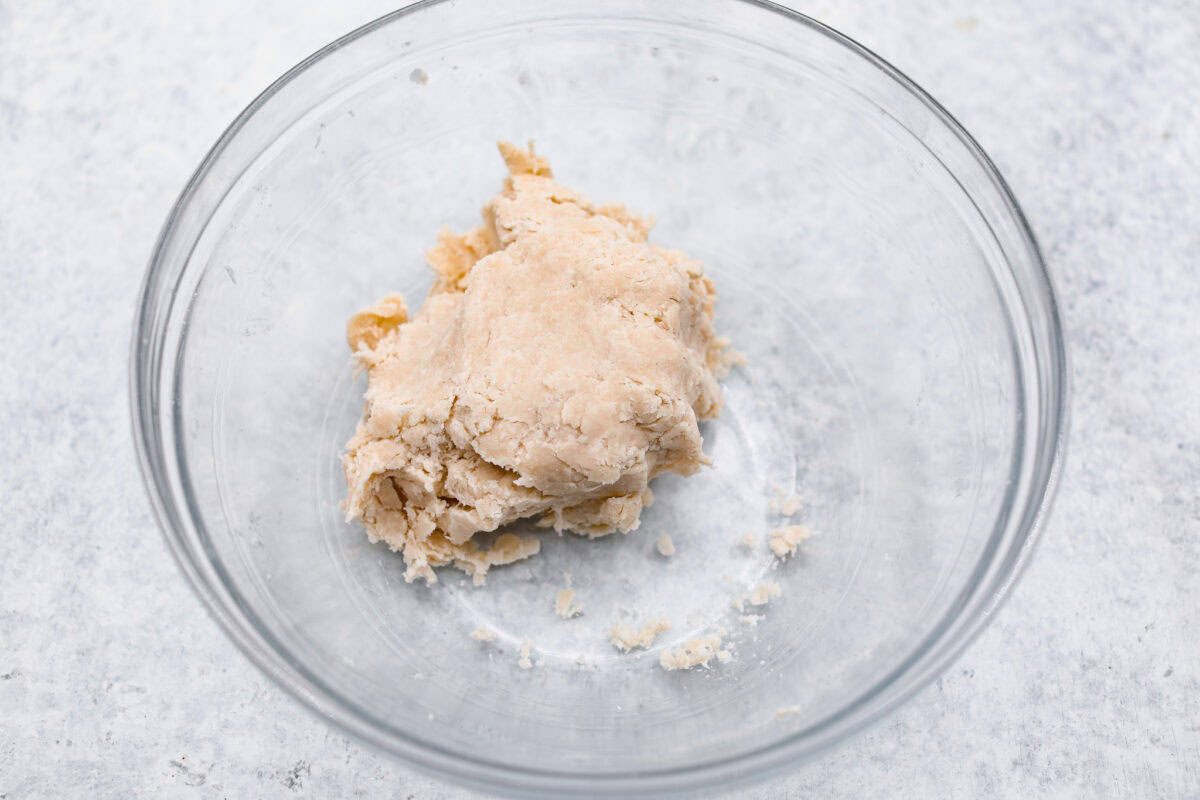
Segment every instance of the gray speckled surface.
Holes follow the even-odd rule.
[[[827,756],[744,796],[1200,797],[1200,417],[1200,322],[1200,5],[1159,1],[1124,10],[1116,4],[1006,2],[950,3],[795,4],[879,51],[942,101],[991,153],[1026,208],[1056,278],[1067,323],[1074,387],[1072,443],[1058,501],[1037,556],[1007,606],[949,673],[887,720]],[[375,0],[322,4],[297,14],[292,3],[181,0],[170,4],[33,2],[0,4],[0,337],[0,478],[5,500],[0,520],[0,797],[460,797],[468,794],[413,772],[330,731],[249,665],[205,614],[167,555],[142,493],[127,430],[126,352],[136,288],[165,211],[199,159],[231,118],[270,80],[326,41],[389,9]]]

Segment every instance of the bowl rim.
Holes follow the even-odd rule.
[[[682,791],[756,781],[788,764],[810,759],[894,711],[945,671],[985,628],[992,614],[1004,603],[1029,562],[1043,530],[1061,477],[1068,433],[1069,378],[1061,315],[1052,280],[1031,227],[1005,179],[979,144],[950,113],[906,75],[857,41],[806,15],[768,0],[732,0],[770,12],[823,36],[861,58],[914,97],[964,146],[991,182],[1024,245],[1048,338],[1045,375],[1049,384],[1043,432],[1031,454],[1033,477],[1023,506],[1016,535],[1004,553],[990,546],[973,570],[972,598],[962,598],[899,664],[849,704],[801,730],[790,733],[756,750],[661,770],[632,772],[582,772],[518,767],[444,748],[378,725],[306,670],[236,603],[230,603],[204,573],[184,539],[181,518],[190,511],[181,507],[160,464],[166,460],[157,411],[158,359],[153,356],[159,307],[155,277],[161,272],[169,241],[191,199],[222,153],[256,112],[286,85],[317,62],[375,30],[449,0],[419,0],[369,22],[323,46],[272,82],[231,122],[198,165],[174,203],[158,235],[138,295],[130,353],[129,394],[133,438],[143,484],[170,553],[211,616],[248,659],[311,712],[360,741],[437,776],[491,791],[565,794],[602,791],[631,796]],[[978,596],[984,599],[964,618],[961,605]],[[985,584],[979,572],[998,567]]]

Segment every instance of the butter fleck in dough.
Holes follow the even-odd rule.
[[[395,293],[351,317],[346,328],[349,345],[369,376],[364,413],[344,457],[347,520],[362,519],[371,541],[383,541],[404,555],[407,580],[437,581],[434,568],[453,564],[481,583],[490,568],[537,554],[538,539],[504,534],[488,547],[475,536],[522,518],[592,537],[637,529],[642,509],[653,501],[649,480],[667,471],[690,476],[707,463],[696,421],[716,417],[722,407],[717,378],[736,360],[713,328],[714,286],[697,261],[646,241],[650,223],[620,206],[594,206],[583,195],[554,181],[546,158],[502,142],[499,147],[510,172],[501,192],[483,208],[483,225],[461,236],[444,231],[426,256],[437,278],[422,310],[411,318],[403,298]]]

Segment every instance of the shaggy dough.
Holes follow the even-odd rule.
[[[437,581],[433,568],[453,564],[481,582],[489,568],[537,553],[537,539],[504,535],[487,548],[474,537],[524,517],[592,537],[636,529],[642,508],[653,501],[648,481],[666,471],[690,476],[707,462],[696,421],[718,416],[721,400],[716,376],[736,360],[712,326],[715,289],[698,264],[682,253],[647,243],[650,223],[619,206],[593,206],[584,196],[554,181],[546,159],[503,142],[499,146],[510,173],[501,192],[483,208],[483,225],[462,236],[444,231],[426,256],[438,277],[423,309],[410,319],[403,297],[393,294],[349,319],[347,337],[357,359],[369,372],[364,413],[344,459],[347,519],[361,518],[372,541],[381,540],[404,555],[407,580]]]

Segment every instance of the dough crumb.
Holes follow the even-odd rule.
[[[669,649],[663,651],[660,655],[660,666],[664,669],[670,671],[691,669],[697,666],[707,666],[714,658],[723,663],[727,662],[732,659],[732,654],[727,650],[722,648],[722,640],[719,635],[713,634],[689,640],[681,647],[673,651]]]
[[[495,632],[483,627],[478,627],[469,634],[472,639],[482,642],[491,642],[495,640]]]
[[[656,546],[659,553],[665,557],[669,557],[675,555],[675,548],[672,539],[669,535],[664,533],[659,536]]]
[[[789,517],[795,515],[800,509],[802,502],[801,498],[797,495],[793,494],[785,494],[781,489],[775,489],[774,494],[769,502],[769,507],[771,511]]]
[[[769,547],[776,556],[782,560],[795,553],[799,544],[814,534],[810,529],[802,525],[785,526],[774,531],[770,535]]]
[[[532,669],[533,665],[531,658],[532,643],[528,641],[524,641],[520,647],[518,665],[521,669],[526,670]]]
[[[802,707],[797,705],[781,707],[775,712],[775,719],[778,720],[791,715],[798,715],[804,712],[803,711]]]
[[[764,582],[757,585],[750,595],[748,599],[751,604],[757,606],[761,606],[767,604],[771,598],[777,597],[781,595],[781,589],[778,583],[772,582]]]
[[[734,366],[746,366],[748,362],[746,356],[740,352],[733,349],[730,340],[726,337],[721,336],[716,339],[717,343],[723,348],[722,356],[714,370],[718,377],[723,377],[727,376]]]
[[[753,550],[757,547],[758,539],[757,534],[753,532],[747,532],[741,537],[740,541],[748,550]]]
[[[394,293],[386,296],[375,304],[351,316],[347,324],[346,335],[356,357],[361,353],[365,357],[386,337],[394,332],[409,319],[407,306],[402,294]]]
[[[555,603],[555,611],[558,616],[564,619],[570,619],[580,615],[583,611],[582,606],[574,602],[575,596],[575,590],[569,587],[559,590],[557,593]]]
[[[436,568],[454,565],[482,584],[489,569],[535,555],[539,541],[506,534],[485,550],[475,537],[521,519],[590,537],[637,529],[642,509],[653,502],[649,481],[667,472],[691,476],[707,463],[697,421],[716,418],[722,409],[718,375],[738,358],[713,328],[716,289],[698,261],[647,241],[651,221],[616,205],[595,206],[584,195],[557,182],[545,157],[502,141],[498,146],[509,172],[500,192],[483,208],[482,225],[462,235],[444,230],[425,255],[436,279],[422,309],[411,317],[402,295],[391,294],[350,318],[345,335],[356,362],[368,371],[364,412],[343,459],[348,495],[345,504],[347,520],[361,519],[371,541],[381,541],[404,556],[406,581],[437,582]]]
[[[622,624],[615,625],[608,633],[609,640],[616,648],[626,653],[636,648],[647,648],[651,646],[659,633],[669,630],[671,624],[665,619],[658,619],[645,624],[640,628]]]
[[[733,606],[740,612],[744,612],[747,601],[754,606],[762,606],[767,604],[771,598],[781,596],[781,587],[775,582],[762,582],[750,592],[737,594],[733,601]]]

